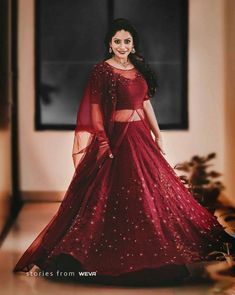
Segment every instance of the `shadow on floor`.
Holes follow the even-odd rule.
[[[161,287],[165,286],[169,287],[174,286],[178,286],[194,284],[199,283],[211,283],[212,281],[207,277],[202,276],[203,269],[200,264],[200,271],[196,272],[194,269],[194,274],[192,277],[192,271],[188,269],[188,267],[184,265],[170,265],[164,266],[158,269],[143,269],[138,271],[126,273],[119,276],[103,276],[99,275],[93,276],[84,276],[80,273],[86,272],[86,270],[82,269],[81,264],[76,261],[75,259],[68,255],[63,254],[59,256],[55,264],[57,269],[52,271],[53,275],[44,278],[63,283],[70,282],[82,284],[96,284],[117,286],[146,287],[161,286]]]

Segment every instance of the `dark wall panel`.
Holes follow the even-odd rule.
[[[69,0],[38,0],[36,6],[36,112],[35,121],[37,130],[47,129],[74,130],[77,109],[87,77],[92,65],[104,58],[104,46],[103,41],[110,19],[120,17],[128,18],[133,22],[140,35],[142,52],[151,66],[157,73],[160,87],[157,94],[152,101],[161,129],[186,129],[188,125],[187,92],[187,70],[188,58],[187,54],[188,34],[188,5],[187,0],[112,0],[89,0],[85,1]]]

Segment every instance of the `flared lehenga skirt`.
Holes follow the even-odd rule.
[[[135,274],[140,273],[142,280],[148,280],[141,275],[150,270],[160,270],[158,274],[163,274],[162,269],[167,269],[168,278],[174,278],[180,275],[179,269],[174,272],[174,267],[210,259],[206,256],[212,251],[222,249],[224,240],[224,233],[223,228],[217,221],[216,217],[210,213],[195,200],[163,156],[153,139],[149,130],[143,120],[127,122],[115,122],[113,134],[111,141],[111,148],[115,151],[115,142],[128,123],[127,131],[113,159],[108,157],[99,169],[89,169],[92,163],[88,163],[84,173],[78,176],[74,176],[58,211],[51,221],[35,240],[21,258],[13,271],[29,271],[35,264],[44,270],[83,270],[94,272],[98,275],[115,278],[129,276],[135,280]],[[136,280],[141,279],[136,274]],[[171,268],[174,275],[170,273]]]

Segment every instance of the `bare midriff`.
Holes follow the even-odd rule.
[[[134,121],[138,121],[143,119],[144,117],[144,111],[141,107],[141,109],[134,109],[136,110],[131,109],[127,109],[117,110],[114,112],[113,121],[123,122]]]

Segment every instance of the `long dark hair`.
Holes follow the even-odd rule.
[[[123,30],[127,31],[132,35],[134,46],[136,52],[134,53],[130,53],[128,57],[137,70],[143,75],[148,85],[148,93],[151,98],[154,95],[156,91],[158,86],[158,82],[155,74],[147,63],[142,55],[139,50],[139,37],[137,32],[133,25],[131,24],[129,20],[123,18],[119,18],[114,20],[113,21],[105,36],[104,42],[106,48],[105,59],[111,58],[114,54],[109,52],[109,43],[111,42],[112,38],[116,33],[118,31]]]

